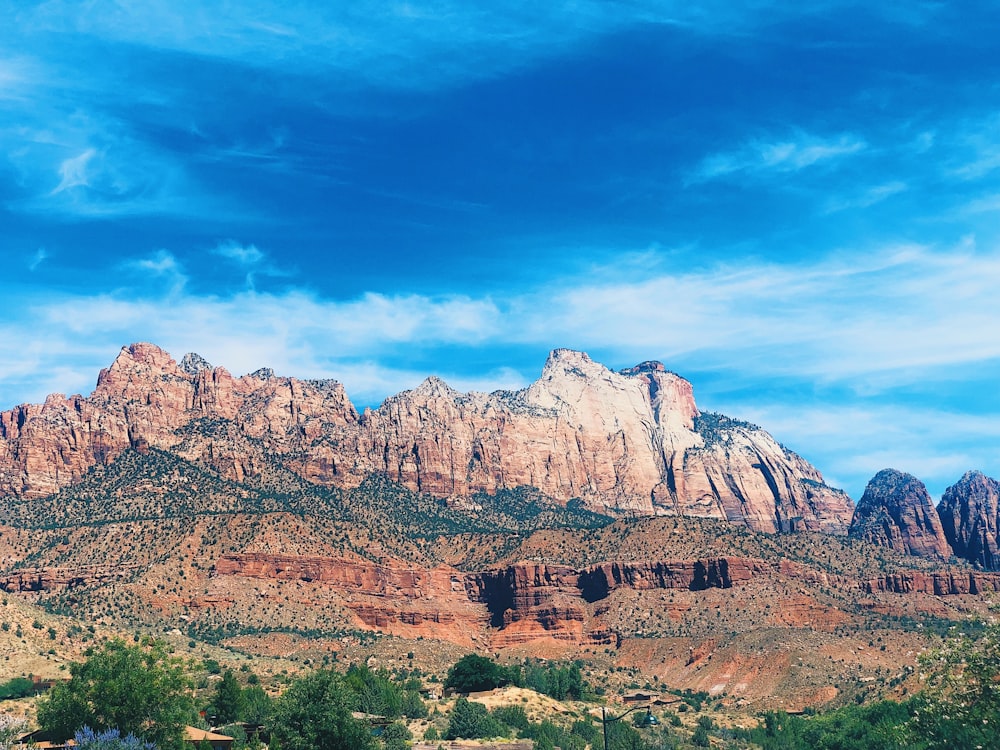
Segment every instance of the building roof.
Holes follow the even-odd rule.
[[[184,726],[185,740],[197,743],[204,741],[208,741],[210,743],[214,741],[234,741],[233,737],[216,733],[206,730],[190,726]]]

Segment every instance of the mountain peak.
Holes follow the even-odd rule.
[[[273,369],[269,367],[261,367],[249,374],[249,377],[255,379],[265,381],[269,380],[275,377],[275,373]]]
[[[213,369],[213,366],[204,358],[197,353],[189,352],[182,357],[180,364],[180,369],[190,375],[196,375],[202,371]]]
[[[958,482],[946,489],[937,508],[945,535],[957,556],[991,570],[1000,569],[1000,530],[997,525],[1000,518],[1000,483],[978,471],[967,471]]]
[[[174,362],[173,358],[165,350],[154,344],[146,342],[136,342],[122,347],[112,367],[121,364],[136,363],[154,365],[166,362]]]
[[[569,376],[586,378],[599,376],[610,372],[606,367],[593,361],[586,352],[563,348],[558,348],[551,351],[542,370],[542,379],[550,379],[556,376]]]
[[[625,368],[619,371],[620,374],[632,376],[648,373],[663,373],[667,372],[666,368],[663,363],[655,360],[648,360],[629,368]]]
[[[413,390],[414,394],[436,397],[444,396],[451,397],[459,393],[439,377],[433,375],[426,378]]]
[[[951,549],[945,536],[940,519],[925,485],[913,475],[890,468],[879,471],[870,481],[856,508],[848,535],[885,547],[917,556],[947,559],[951,554]]]

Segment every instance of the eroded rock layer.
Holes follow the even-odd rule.
[[[234,554],[221,557],[216,566],[217,575],[286,580],[322,581],[338,590],[347,606],[368,627],[402,635],[412,634],[424,623],[439,623],[445,638],[456,622],[464,626],[463,637],[489,626],[491,647],[502,648],[544,638],[578,644],[616,644],[621,635],[608,628],[600,616],[616,591],[688,590],[731,589],[758,581],[785,580],[866,593],[917,594],[948,596],[1000,591],[1000,575],[953,569],[932,572],[908,571],[866,581],[831,575],[819,569],[789,561],[734,557],[642,562],[610,561],[581,569],[528,561],[480,572],[464,573],[446,566],[424,571],[401,565],[378,565],[361,560],[257,554]]]

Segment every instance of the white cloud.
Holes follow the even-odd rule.
[[[383,362],[398,351],[439,347],[519,346],[537,348],[568,346],[610,353],[618,361],[662,358],[671,366],[737,372],[745,380],[792,376],[822,383],[843,383],[860,392],[876,393],[951,370],[1000,359],[1000,295],[1000,256],[961,245],[943,252],[912,245],[827,259],[819,263],[787,265],[763,263],[716,267],[699,273],[661,273],[643,279],[605,281],[601,268],[579,283],[550,286],[535,293],[492,297],[364,294],[351,300],[327,300],[297,289],[268,295],[250,290],[230,297],[200,297],[185,291],[186,272],[170,252],[163,250],[128,263],[134,285],[110,296],[61,298],[33,306],[33,315],[53,337],[61,330],[116,346],[136,340],[150,340],[182,353],[200,346],[211,361],[255,369],[263,357],[297,372],[303,364],[366,360]],[[57,351],[72,350],[67,340]]]
[[[606,0],[578,0],[570,4],[526,2],[489,3],[442,0],[431,2],[388,3],[363,0],[351,3],[319,3],[260,0],[225,4],[225,8],[182,0],[146,0],[142,2],[99,0],[82,5],[72,0],[52,0],[0,19],[25,33],[50,32],[73,34],[261,65],[334,71],[389,87],[435,87],[494,77],[603,35],[639,24],[658,24],[682,27],[690,34],[729,36],[804,13],[771,0],[735,6],[723,1],[694,3],[678,0],[654,3]],[[842,4],[836,1],[811,4],[804,14],[811,15]]]
[[[817,379],[875,383],[879,377],[895,383],[910,381],[926,368],[956,366],[1000,356],[1000,331],[990,321],[1000,320],[1000,299],[992,291],[1000,281],[1000,254],[974,253],[963,246],[943,253],[916,246],[831,257],[818,263],[784,265],[768,263],[721,266],[706,272],[659,276],[629,283],[590,283],[547,292],[543,298],[519,300],[519,325],[511,327],[525,339],[599,343],[623,352],[650,352],[698,363],[700,367],[728,369],[735,360],[759,375],[795,374]],[[545,316],[530,313],[545,308]]]
[[[604,281],[601,268],[588,278],[522,295],[491,297],[365,294],[350,300],[326,300],[300,290],[265,295],[249,291],[229,297],[199,297],[183,291],[186,274],[174,254],[164,249],[129,262],[125,269],[172,282],[168,293],[147,287],[140,300],[133,290],[99,297],[71,297],[42,305],[36,312],[57,324],[114,336],[119,345],[135,338],[133,321],[141,320],[152,341],[237,335],[253,342],[260,335],[296,341],[295,352],[337,351],[352,357],[379,354],[399,345],[565,344],[630,354],[700,361],[702,367],[724,368],[737,359],[761,377],[792,373],[829,380],[909,382],[915,371],[1000,358],[1000,333],[993,323],[1000,318],[1000,255],[959,246],[945,252],[911,245],[827,259],[819,263],[784,265],[763,263],[716,267],[699,273],[660,273],[644,279]]]
[[[1000,168],[1000,145],[997,144],[996,135],[1000,126],[1000,115],[993,114],[984,118],[960,123],[951,145],[955,154],[954,158],[958,163],[949,171],[952,176],[968,181],[978,180],[988,176]]]
[[[689,179],[690,184],[736,175],[750,175],[773,172],[782,173],[796,172],[821,163],[829,162],[859,153],[868,147],[865,141],[851,134],[843,134],[830,138],[824,138],[805,133],[798,133],[794,138],[776,141],[754,140],[734,151],[715,153],[704,158]]]
[[[76,187],[85,187],[90,185],[87,173],[88,165],[97,153],[92,147],[75,156],[62,161],[59,167],[60,182],[50,195],[54,195]]]
[[[969,469],[978,469],[1000,477],[1000,452],[995,448],[1000,442],[1000,415],[991,413],[969,414],[936,407],[933,403],[909,406],[873,401],[837,407],[827,404],[806,406],[784,402],[760,403],[740,400],[716,405],[719,410],[740,416],[760,425],[822,469],[827,481],[836,486],[845,486],[855,499],[859,498],[868,480],[881,469],[892,468],[912,474],[925,482],[932,495],[939,497],[945,488],[956,481]]]
[[[212,250],[212,253],[231,260],[241,265],[248,266],[253,266],[258,264],[265,259],[265,254],[252,244],[245,245],[232,240],[227,240]]]
[[[54,81],[41,82],[34,98],[27,105],[0,109],[0,134],[0,150],[16,177],[16,189],[8,203],[9,207],[26,213],[96,217],[160,214],[178,214],[190,216],[232,216],[232,211],[218,195],[206,193],[189,179],[186,165],[171,151],[149,142],[131,132],[131,125],[123,120],[78,109],[71,102],[65,102]]]
[[[181,264],[172,253],[163,248],[146,257],[132,259],[121,264],[121,270],[128,272],[135,278],[134,288],[145,290],[145,294],[165,294],[161,289],[166,289],[165,296],[157,303],[166,307],[171,305],[183,292],[188,278]],[[129,314],[124,311],[128,304],[127,300],[102,297],[96,311],[101,313],[108,309],[108,301],[111,307],[120,309],[117,314]],[[87,300],[78,300],[85,303]]]
[[[828,200],[826,208],[826,213],[832,213],[843,210],[868,208],[881,202],[908,189],[908,185],[902,181],[892,181],[874,186],[851,196],[836,197]]]

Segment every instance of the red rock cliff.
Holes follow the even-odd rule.
[[[266,470],[268,455],[280,457],[290,469],[315,482],[352,487],[376,471],[412,489],[443,497],[464,497],[476,492],[530,486],[559,501],[580,497],[594,509],[643,514],[682,514],[725,519],[766,531],[806,529],[845,534],[854,506],[846,494],[826,486],[815,469],[752,425],[698,413],[690,383],[654,362],[614,373],[578,351],[556,350],[550,355],[539,379],[523,391],[460,394],[435,377],[388,400],[378,409],[359,416],[339,383],[277,377],[267,369],[238,378],[192,354],[180,363],[149,343],[124,348],[113,364],[101,373],[91,396],[51,397],[41,406],[23,405],[0,414],[0,495],[43,496],[78,481],[90,466],[110,461],[129,447],[155,446],[206,463],[236,482]]]

